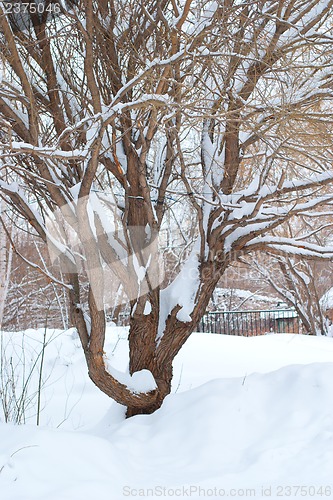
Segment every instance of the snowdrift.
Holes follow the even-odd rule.
[[[333,339],[282,335],[253,338],[241,338],[195,334],[176,360],[174,391],[166,400],[162,408],[153,415],[136,417],[123,421],[123,408],[112,403],[90,384],[85,375],[83,361],[72,332],[66,332],[50,342],[44,370],[45,384],[41,427],[30,424],[19,426],[0,423],[0,490],[2,500],[86,500],[99,497],[117,500],[123,498],[260,498],[284,498],[288,497],[327,498],[333,495],[332,480],[333,458],[333,385]],[[108,338],[109,358],[117,369],[125,369],[127,344],[125,330],[111,329]],[[31,352],[36,352],[38,332],[25,333],[30,339]]]

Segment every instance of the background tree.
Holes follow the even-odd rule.
[[[68,328],[67,304],[65,291],[50,280],[36,268],[29,265],[20,255],[24,255],[27,260],[36,264],[43,269],[50,268],[50,261],[47,246],[39,239],[34,238],[28,233],[22,231],[22,225],[18,233],[15,229],[11,235],[13,245],[15,245],[15,251],[7,241],[5,258],[8,266],[10,262],[10,273],[7,273],[7,284],[6,297],[4,304],[2,329],[12,331],[20,331],[30,328],[39,328],[45,326],[46,316],[47,316],[49,328]],[[58,269],[53,268],[55,274],[59,279],[61,275]],[[4,230],[1,235],[6,236]]]
[[[12,254],[13,254],[11,246],[9,245],[4,231],[0,229],[0,331],[4,323],[3,322],[4,312],[9,286],[11,272],[12,260]],[[0,198],[0,216],[2,221],[7,219],[4,214],[4,204]]]
[[[328,106],[332,98],[332,42],[330,17],[333,1],[274,0],[249,2],[180,0],[145,1],[85,1],[63,8],[61,17],[32,13],[24,31],[17,18],[9,18],[0,6],[1,47],[4,69],[0,98],[2,166],[1,195],[18,215],[28,220],[35,233],[49,245],[53,254],[59,256],[67,278],[63,284],[69,294],[71,319],[78,330],[91,378],[106,394],[128,407],[127,415],[156,411],[171,388],[172,361],[203,315],[215,286],[232,261],[250,252],[267,249],[275,253],[292,251],[310,255],[333,252],[310,242],[274,236],[271,231],[290,219],[330,201],[321,190],[332,182],[332,141]],[[132,379],[124,382],[108,365],[103,351],[109,270],[123,286],[131,307],[129,369]],[[171,282],[166,284],[156,257],[158,240],[172,205],[181,225],[189,225],[183,215],[190,210],[198,228],[195,239],[185,253],[185,263]],[[84,274],[90,284],[87,312],[82,306],[81,278]],[[141,370],[150,370],[155,383],[133,383],[148,373]],[[58,285],[57,277],[48,275]],[[323,135],[322,124],[328,124]]]
[[[316,335],[326,335],[328,326],[325,316],[325,312],[322,307],[320,301],[321,297],[320,290],[324,288],[320,286],[321,277],[320,266],[318,262],[310,261],[298,256],[284,255],[275,256],[268,260],[269,264],[268,268],[263,266],[257,262],[255,264],[259,274],[288,305],[294,307],[298,314],[303,326],[304,333]]]
[[[272,255],[268,252],[265,259],[258,260],[254,258],[250,264],[273,290],[286,302],[291,306],[295,308],[303,325],[304,330],[307,334],[326,335],[329,327],[321,298],[331,285],[332,267],[331,259],[323,259],[324,255],[320,256],[294,255],[290,252],[290,254]],[[332,214],[327,207],[322,207],[320,211],[304,214],[293,224],[289,223],[279,229],[279,233],[290,238],[293,238],[300,242],[306,240],[322,246],[327,246],[331,245]]]

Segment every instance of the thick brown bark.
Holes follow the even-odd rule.
[[[176,318],[181,306],[176,305],[167,318],[162,338],[156,342],[160,308],[152,308],[151,315],[135,314],[131,320],[129,337],[130,357],[130,373],[145,369],[150,370],[154,377],[158,388],[156,400],[146,406],[136,407],[129,406],[127,410],[127,417],[139,414],[150,414],[159,409],[165,398],[171,391],[171,385],[173,373],[173,360],[192,333],[205,312],[212,293],[226,266],[212,262],[201,265],[201,284],[192,316],[192,322],[182,322]]]
[[[121,404],[134,409],[138,413],[146,413],[145,409],[155,404],[158,398],[158,391],[156,390],[145,393],[135,393],[128,389],[128,387],[117,380],[106,370],[102,352],[94,355],[88,350],[86,356],[90,378],[100,390],[120,404]]]
[[[133,408],[139,413],[145,413],[144,409],[154,405],[159,396],[158,391],[154,390],[144,393],[136,393],[120,382],[108,372],[105,362],[104,356],[105,326],[105,318],[104,311],[98,310],[91,289],[89,295],[89,303],[91,323],[89,332],[84,318],[82,309],[79,307],[80,299],[78,290],[75,285],[76,277],[72,274],[71,279],[73,289],[69,295],[71,315],[71,319],[78,332],[84,352],[88,369],[88,373],[90,378],[97,387],[108,396],[120,404]]]
[[[139,408],[129,405],[127,411],[127,417],[133,416],[137,414],[148,414],[152,413],[160,407],[166,395],[170,393],[172,376],[172,361],[163,365],[158,362],[156,348],[156,341],[158,322],[158,313],[154,312],[158,309],[154,307],[150,315],[138,314],[134,314],[131,319],[129,337],[130,361],[130,373],[132,374],[143,369],[149,370],[154,376],[157,386],[157,396],[156,400],[147,404],[147,406]]]

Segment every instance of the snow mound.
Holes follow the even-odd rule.
[[[0,424],[0,499],[5,500],[89,500],[100,497],[118,500],[125,498],[189,498],[194,499],[232,497],[237,498],[276,499],[299,496],[318,500],[332,496],[333,442],[333,339],[295,335],[270,335],[253,338],[234,337],[221,335],[194,334],[175,359],[173,393],[167,397],[161,409],[151,415],[124,420],[124,408],[112,402],[89,381],[83,355],[73,331],[63,332],[49,331],[47,335],[43,373],[44,378],[41,420],[43,426]],[[106,350],[112,369],[125,373],[128,360],[127,329],[109,328],[107,335]],[[24,338],[26,364],[40,353],[42,333],[29,330]],[[20,354],[21,333],[5,334],[3,340],[15,349],[8,354]],[[149,382],[149,373],[138,373],[139,385]],[[36,422],[32,408],[29,423]],[[32,394],[37,380],[31,379]],[[298,486],[304,488],[298,491],[287,489]]]
[[[255,491],[257,499],[261,497],[262,488],[271,488],[271,498],[279,498],[275,494],[280,486],[286,487],[291,484],[310,486],[330,485],[333,462],[333,416],[332,411],[333,389],[333,363],[316,363],[302,366],[288,366],[274,372],[263,374],[253,374],[247,377],[215,380],[187,392],[170,395],[161,409],[151,416],[138,416],[114,425],[112,410],[102,423],[88,433],[74,433],[23,426],[0,425],[0,486],[3,498],[7,500],[87,500],[102,495],[106,498],[120,499],[127,496],[145,496],[151,498],[166,496],[178,496],[198,499],[205,495],[220,499],[222,490],[232,497],[231,491],[237,490],[239,498],[247,490]]]

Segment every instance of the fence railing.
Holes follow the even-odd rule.
[[[293,309],[277,309],[273,310],[237,311],[223,311],[209,312],[204,315],[198,325],[198,331],[202,332],[233,335],[250,336],[262,335],[269,333],[301,333],[301,323],[296,311]]]

